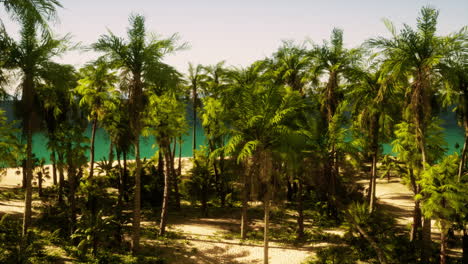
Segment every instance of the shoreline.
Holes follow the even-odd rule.
[[[21,187],[22,183],[22,167],[12,168],[7,168],[1,169],[0,180],[0,186],[3,187],[14,188]],[[187,174],[192,167],[191,157],[182,157],[182,175]],[[52,164],[48,164],[43,166],[49,169],[49,177],[44,179],[42,185],[44,187],[48,187],[53,186],[52,171]],[[37,178],[33,178],[33,188],[38,186],[37,182]],[[178,157],[175,160],[175,166],[177,169],[178,163]],[[127,163],[131,163],[135,162],[135,160],[127,160]],[[117,161],[113,161],[113,166],[115,166],[119,163]],[[67,180],[67,174],[65,170],[64,175]],[[86,167],[89,168],[89,162]],[[99,162],[98,160],[95,164]],[[95,167],[96,170],[96,164]]]

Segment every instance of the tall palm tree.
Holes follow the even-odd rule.
[[[130,27],[127,32],[128,41],[119,37],[110,32],[106,35],[102,35],[97,42],[92,45],[96,51],[105,53],[112,63],[117,66],[122,73],[127,75],[129,81],[128,85],[129,103],[130,125],[133,135],[136,162],[135,179],[134,214],[133,220],[132,243],[132,250],[134,253],[138,252],[140,239],[141,175],[141,166],[139,138],[143,125],[141,122],[146,103],[144,91],[147,84],[148,75],[152,72],[151,68],[158,67],[161,60],[165,55],[176,50],[177,34],[165,39],[158,39],[154,37],[149,37],[145,27],[145,20],[143,16],[139,15],[131,15],[129,19]]]
[[[313,84],[318,85],[318,90],[314,92],[319,93],[320,101],[320,107],[325,128],[327,129],[329,134],[331,134],[331,126],[337,118],[335,115],[340,104],[343,100],[343,94],[342,87],[349,72],[361,58],[361,53],[359,49],[345,49],[343,43],[343,30],[335,28],[332,32],[330,42],[324,41],[323,45],[314,45],[310,53],[313,65],[311,71],[311,80]],[[337,142],[333,142],[333,140],[329,140],[328,149],[328,162],[326,162],[325,174],[328,182],[329,187],[327,191],[328,195],[332,197],[336,194],[336,190],[338,182],[338,164],[339,154],[336,148]],[[319,79],[327,78],[323,88],[319,84]]]
[[[352,106],[356,121],[354,125],[364,132],[372,161],[371,170],[371,174],[369,184],[369,192],[368,196],[369,204],[369,214],[374,210],[375,202],[378,154],[379,154],[380,144],[386,135],[385,134],[384,126],[391,120],[390,113],[392,107],[398,106],[397,102],[391,100],[396,97],[396,90],[390,80],[379,70],[378,65],[365,69],[355,68],[350,76],[351,83],[349,88],[350,92],[346,95],[349,97],[349,101],[354,102]]]
[[[236,113],[232,123],[233,135],[225,148],[231,152],[237,152],[237,162],[253,159],[254,165],[259,167],[258,179],[262,184],[263,188],[264,216],[264,263],[268,264],[269,226],[269,218],[270,204],[273,197],[272,187],[276,173],[274,171],[275,166],[274,161],[275,152],[281,144],[285,143],[283,140],[293,131],[285,124],[286,120],[297,114],[302,107],[302,103],[299,93],[280,85],[280,86],[270,82],[257,82],[252,85],[241,87],[237,90],[238,94],[235,98],[235,103],[231,109]]]
[[[417,27],[415,30],[406,24],[398,34],[392,23],[386,20],[385,23],[393,37],[387,39],[383,37],[375,38],[368,41],[371,46],[377,48],[385,58],[382,69],[386,74],[402,79],[406,78],[405,82],[409,83],[406,87],[406,105],[404,111],[404,118],[414,123],[414,132],[421,156],[420,166],[424,172],[428,163],[433,162],[427,158],[427,144],[425,141],[425,133],[432,117],[431,100],[436,90],[436,82],[439,77],[438,66],[443,58],[450,53],[451,43],[455,40],[451,37],[441,37],[436,35],[438,11],[430,7],[423,7],[417,20]],[[426,262],[429,256],[430,235],[431,229],[430,218],[425,217],[423,228],[423,258]]]
[[[224,65],[226,62],[222,61],[216,64],[204,67],[204,81],[201,87],[202,96],[201,101],[202,101],[201,116],[202,124],[210,153],[214,153],[216,149],[224,147],[229,131],[226,124],[228,120],[229,114],[227,110],[222,103],[222,98],[228,88],[230,81],[228,74],[228,70]],[[220,154],[217,157],[211,156],[211,161],[209,164],[213,166],[215,188],[222,207],[225,206],[228,181],[224,174],[225,170],[225,155],[221,152],[216,152]]]
[[[52,173],[54,186],[57,184],[57,170],[58,164],[56,155],[59,149],[58,138],[57,133],[61,123],[63,123],[67,118],[74,103],[73,98],[72,89],[76,87],[77,83],[77,74],[73,66],[69,65],[63,65],[55,63],[48,63],[48,66],[44,67],[48,76],[44,76],[44,82],[38,86],[38,95],[41,99],[42,107],[44,111],[44,118],[48,141],[47,147],[51,152],[50,158],[52,165]]]
[[[23,226],[23,234],[25,236],[31,223],[32,182],[32,136],[34,127],[37,127],[38,114],[37,110],[38,100],[36,88],[41,81],[46,75],[50,61],[55,56],[64,52],[65,48],[65,39],[53,39],[50,35],[46,35],[39,39],[36,34],[37,24],[33,18],[26,17],[23,23],[19,41],[10,40],[9,56],[4,65],[6,69],[19,69],[22,75],[21,86],[21,100],[23,124],[23,131],[26,136],[27,147],[26,152],[26,185],[25,206]]]
[[[193,157],[195,157],[196,141],[196,134],[197,124],[196,120],[197,116],[198,99],[198,93],[201,88],[204,84],[205,76],[203,72],[203,66],[199,64],[195,66],[191,63],[189,63],[189,68],[188,81],[191,89],[192,95],[192,109],[193,107],[192,114],[193,121],[192,136],[192,143]]]
[[[243,95],[242,91],[252,89],[258,83],[262,82],[264,78],[261,74],[264,72],[265,64],[264,62],[257,62],[244,69],[233,69],[228,72],[229,78],[231,81],[224,96],[220,97],[221,103],[225,109],[231,109],[227,118],[228,123],[237,120],[243,116],[240,111],[232,111],[232,109],[240,109],[238,108],[233,108],[243,99],[239,96]],[[249,182],[253,176],[254,172],[256,172],[256,165],[251,163],[253,159],[243,161],[243,167],[244,171],[242,174],[242,198],[241,221],[241,239],[246,239],[248,228],[248,218],[247,213],[249,197]],[[229,143],[222,148],[226,155],[239,155],[235,152],[236,148],[228,147],[233,145]],[[227,132],[232,136],[233,131]],[[233,142],[232,137],[229,142]]]

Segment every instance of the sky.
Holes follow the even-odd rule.
[[[344,30],[344,42],[347,47],[355,47],[371,37],[389,35],[381,19],[388,18],[399,28],[404,23],[414,26],[421,7],[429,5],[440,10],[439,21],[439,34],[448,34],[468,25],[468,0],[441,0],[437,1],[407,0],[324,0],[320,1],[312,0],[175,0],[168,1],[154,0],[61,0],[63,8],[58,11],[59,22],[52,24],[52,29],[60,36],[70,33],[74,42],[79,42],[85,46],[97,41],[98,37],[110,31],[119,36],[125,36],[128,25],[129,14],[143,14],[146,18],[146,26],[149,31],[166,38],[178,32],[181,42],[188,42],[189,48],[167,56],[164,60],[182,72],[187,72],[188,63],[210,65],[225,60],[227,65],[242,67],[272,54],[281,44],[281,40],[294,40],[300,43],[307,39],[320,44],[324,39],[328,39],[333,28],[337,27]],[[82,52],[74,51],[62,56],[58,61],[79,67],[89,61],[97,58],[98,54],[91,52]],[[8,20],[0,7],[0,15],[9,33],[14,36],[19,29],[18,24]]]

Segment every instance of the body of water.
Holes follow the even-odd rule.
[[[443,124],[445,139],[447,143],[447,154],[452,154],[455,152],[459,152],[464,143],[464,133],[462,128],[457,125],[455,113],[451,112],[443,112],[440,116],[443,121]],[[109,149],[109,137],[103,128],[98,128],[96,135],[95,148],[95,156],[96,160],[108,159]],[[46,159],[46,163],[50,163],[50,155],[47,146],[47,137],[42,133],[36,133],[33,137],[33,151],[37,157]],[[156,143],[154,137],[141,137],[140,142],[140,150],[142,158],[151,158],[157,150]],[[192,127],[183,135],[182,156],[185,157],[192,157]],[[198,148],[206,143],[204,134],[199,120],[197,120],[197,137],[196,142]],[[13,120],[13,107],[11,102],[0,102],[0,108],[6,110],[9,120]],[[385,143],[384,148],[384,153],[391,153],[391,146]],[[85,133],[88,138],[91,136],[91,126],[89,126]],[[189,106],[187,109],[189,122],[193,124],[193,123],[190,117],[191,109]],[[177,145],[176,155],[179,155],[179,148]],[[129,155],[129,159],[133,159],[133,155]]]

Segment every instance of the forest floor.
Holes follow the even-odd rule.
[[[202,217],[198,208],[191,207],[186,204],[181,211],[169,215],[168,235],[166,239],[156,238],[157,224],[153,221],[142,221],[142,239],[143,247],[168,260],[168,263],[190,264],[241,263],[261,263],[263,258],[263,248],[262,239],[263,235],[262,212],[261,204],[253,204],[249,212],[250,222],[249,238],[241,241],[239,235],[240,217],[240,210],[232,208],[214,208],[210,209],[209,217]],[[339,243],[344,230],[339,228],[331,229],[319,228],[310,222],[306,222],[306,230],[312,239],[306,244],[299,244],[294,242],[295,221],[294,210],[283,210],[273,209],[271,217],[272,224],[271,229],[272,238],[270,244],[269,258],[271,264],[299,264],[314,256],[317,249]],[[412,192],[395,177],[390,180],[384,179],[378,179],[376,196],[380,205],[395,216],[399,225],[408,231],[412,221],[412,212],[414,205]],[[20,217],[23,212],[23,205],[22,194],[18,188],[21,176],[15,174],[14,170],[9,170],[7,177],[0,178],[0,216],[6,213]],[[433,223],[433,238],[438,241],[438,229]],[[364,179],[357,181],[367,188],[368,181]],[[41,201],[35,200],[35,205],[39,206]],[[71,263],[66,260],[60,263]]]

